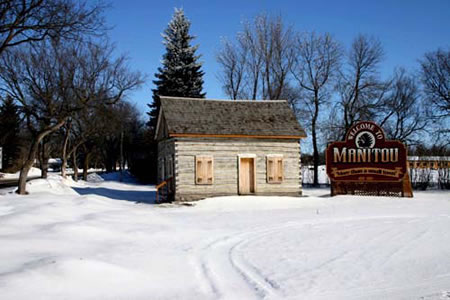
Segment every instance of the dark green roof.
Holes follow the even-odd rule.
[[[217,100],[170,97],[161,96],[161,107],[169,134],[229,135],[272,136],[285,136],[306,137],[305,132],[299,124],[293,112],[287,102],[283,100],[256,101],[246,100]]]

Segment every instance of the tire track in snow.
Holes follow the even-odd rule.
[[[224,235],[195,250],[194,262],[199,270],[200,275],[203,288],[214,295],[214,298],[241,299],[282,298],[284,293],[281,289],[279,284],[263,275],[261,271],[244,259],[239,250],[246,245],[254,241],[268,236],[280,230],[284,229],[331,223],[362,221],[370,219],[398,219],[398,216],[384,216],[386,217],[364,218],[353,218],[331,219],[312,222],[288,222],[282,225],[271,226],[267,227],[255,227],[242,233]],[[346,250],[345,252],[325,263],[322,267],[349,254]],[[399,217],[407,219],[411,217]]]
[[[245,240],[241,241],[230,248],[229,255],[230,261],[233,266],[236,270],[241,276],[247,282],[254,288],[256,292],[259,296],[264,297],[270,296],[272,297],[276,296],[280,297],[279,291],[280,287],[278,283],[266,277],[255,267],[243,259],[242,255],[237,255],[237,251],[238,251],[240,247],[253,241],[271,234],[275,229],[263,234],[253,238],[249,240]]]
[[[196,256],[196,260],[203,278],[203,285],[213,294],[215,298],[243,298],[247,299],[256,298],[282,298],[279,284],[263,275],[257,268],[247,262],[240,254],[240,248],[253,241],[267,236],[281,229],[289,228],[295,226],[304,226],[308,224],[299,224],[290,222],[280,226],[264,227],[258,227],[244,233],[232,235],[226,235],[216,239],[198,250]],[[237,277],[233,275],[240,275]]]

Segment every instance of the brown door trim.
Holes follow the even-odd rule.
[[[238,194],[241,195],[255,194],[256,192],[256,155],[239,155],[238,158]],[[252,163],[250,163],[247,172],[252,172],[250,173],[252,174],[248,173],[245,174],[241,172],[246,172],[247,171],[242,169],[247,167],[245,167],[241,166],[243,160],[247,160]],[[249,183],[248,189],[242,186],[242,180],[246,180],[242,177],[244,176],[248,178],[245,178],[248,179]]]

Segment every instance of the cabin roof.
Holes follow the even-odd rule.
[[[161,102],[161,113],[158,119],[164,119],[169,136],[237,136],[283,138],[301,138],[306,137],[306,133],[299,124],[293,112],[288,104],[286,100],[270,100],[266,101],[254,100],[217,100],[160,96]]]

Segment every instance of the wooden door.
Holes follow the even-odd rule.
[[[239,194],[251,194],[255,193],[255,175],[254,162],[254,158],[240,158],[239,181]]]

